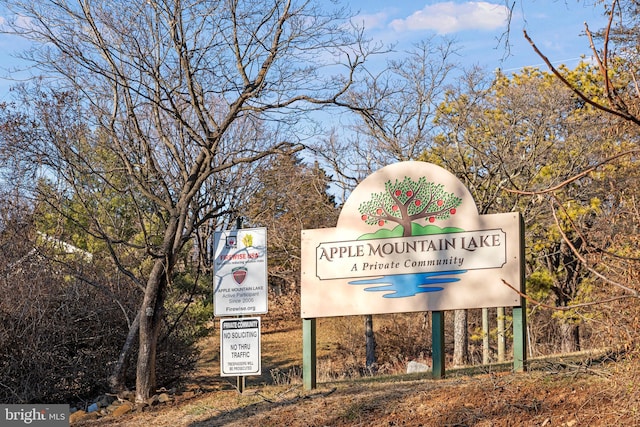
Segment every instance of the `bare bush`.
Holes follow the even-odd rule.
[[[122,284],[99,260],[89,262],[80,254],[62,256],[40,242],[28,218],[21,216],[19,221],[5,215],[0,223],[0,243],[3,249],[0,258],[0,293],[4,296],[0,301],[0,401],[7,403],[64,402],[83,401],[105,391],[106,380],[118,356],[118,351],[127,334],[141,295],[133,286]],[[194,343],[200,329],[196,328],[179,328],[161,342],[158,357],[158,375],[164,385],[175,382],[193,366],[195,359]],[[132,368],[127,374],[127,382],[132,386],[135,372]],[[163,331],[168,331],[169,322]]]

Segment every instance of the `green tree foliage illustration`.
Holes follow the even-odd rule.
[[[385,191],[378,193],[373,193],[370,200],[361,203],[358,211],[362,214],[361,219],[367,224],[383,227],[388,223],[397,223],[403,227],[403,237],[411,236],[411,224],[416,221],[424,219],[433,224],[436,220],[446,220],[456,213],[456,209],[461,203],[462,199],[454,194],[445,191],[443,184],[436,184],[432,182],[427,182],[426,178],[422,177],[415,181],[406,176],[402,181],[398,180],[385,182]]]

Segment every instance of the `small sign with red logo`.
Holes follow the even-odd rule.
[[[214,316],[237,316],[267,313],[268,305],[266,228],[250,228],[216,232],[214,238]]]

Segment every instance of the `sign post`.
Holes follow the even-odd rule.
[[[435,379],[442,379],[445,375],[445,348],[444,325],[444,311],[432,311],[432,377]]]
[[[305,390],[316,389],[317,376],[316,365],[317,358],[316,347],[316,318],[311,319],[303,319],[303,379]]]

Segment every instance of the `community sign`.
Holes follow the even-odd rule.
[[[237,316],[268,313],[268,305],[266,228],[250,228],[216,232],[214,236],[214,316]]]
[[[370,175],[356,187],[344,205],[335,228],[302,230],[301,314],[303,318],[494,307],[521,306],[519,291],[523,285],[521,260],[523,227],[519,212],[479,215],[474,201],[468,190],[453,174],[434,164],[411,161],[389,165]]]

